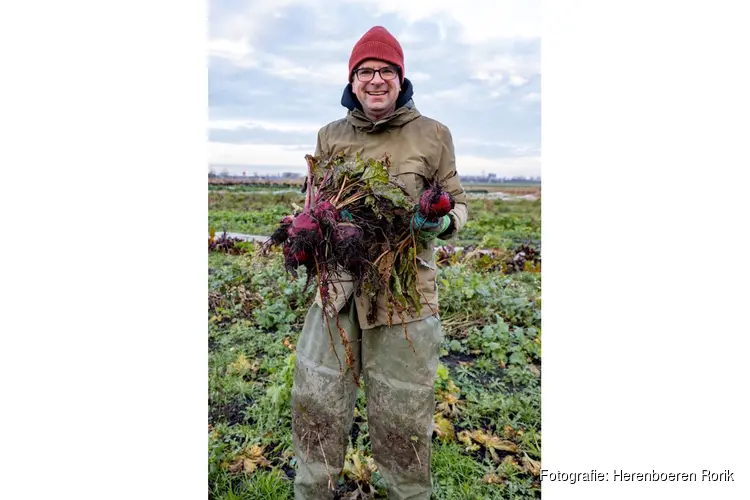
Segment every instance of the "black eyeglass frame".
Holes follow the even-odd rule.
[[[394,66],[385,66],[378,69],[370,68],[361,68],[355,69],[352,73],[356,76],[359,81],[364,83],[372,81],[374,78],[376,73],[379,74],[382,80],[387,81],[393,80],[399,77],[400,71],[398,67]],[[373,71],[372,77],[368,79],[364,79],[359,76],[361,71]],[[387,78],[380,72],[384,70],[393,70],[395,75],[391,78]]]

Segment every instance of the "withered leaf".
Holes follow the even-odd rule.
[[[445,442],[451,442],[455,441],[455,432],[454,427],[451,421],[445,418],[441,413],[437,413],[434,417],[434,428],[437,436],[440,441]]]
[[[248,473],[252,473],[259,467],[266,467],[272,464],[263,456],[264,448],[256,444],[251,447],[238,454],[233,463],[229,466],[229,470],[234,473],[244,471]]]
[[[540,462],[530,458],[525,452],[522,460],[525,470],[526,470],[533,475],[539,477],[541,470],[541,466]]]
[[[493,472],[485,475],[482,480],[484,483],[491,484],[499,484],[503,482],[503,479],[501,478]]]

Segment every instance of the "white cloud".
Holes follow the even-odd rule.
[[[285,171],[302,173],[306,172],[305,154],[313,154],[315,145],[243,144],[216,142],[209,142],[209,165],[216,165],[242,167],[264,167],[273,166],[284,167]],[[541,166],[540,156],[500,158],[493,158],[465,155],[458,155],[456,162],[459,175],[478,175],[492,172],[502,176],[541,176]]]
[[[241,144],[218,142],[208,142],[209,164],[231,166],[280,166],[289,167],[288,171],[306,172],[305,154],[314,154],[315,145],[297,145],[261,144]]]
[[[338,55],[343,54],[348,58],[351,49],[361,35],[346,37],[342,37],[343,33],[338,33],[336,38],[314,39],[307,41],[302,44],[285,44],[280,47],[285,53],[293,52],[298,53],[309,53],[317,55],[328,56],[334,57]]]
[[[228,60],[239,67],[259,69],[269,74],[286,80],[301,81],[313,84],[336,85],[343,85],[346,81],[348,70],[348,60],[343,60],[339,62],[322,62],[318,60],[301,64],[285,57],[265,52],[261,53],[255,51],[245,40],[234,42],[223,39],[218,39],[209,41],[209,56]],[[300,57],[300,61],[306,59]]]
[[[472,76],[476,79],[487,83],[496,85],[502,83],[506,78],[500,73],[493,73],[483,70],[476,70]]]
[[[229,60],[238,66],[245,67],[256,67],[259,62],[254,58],[255,52],[253,48],[248,41],[246,37],[238,40],[231,40],[223,38],[217,38],[208,41],[208,54],[212,57]]]
[[[532,78],[540,74],[541,70],[538,57],[514,55],[509,52],[497,54],[497,48],[489,47],[485,48],[479,48],[469,54],[470,62],[474,69],[473,77],[492,84],[497,84],[507,80],[510,86],[521,86],[527,83]]]
[[[534,0],[495,0],[493,1],[483,2],[481,8],[473,3],[470,8],[461,7],[459,2],[451,2],[451,7],[447,13],[463,26],[462,37],[462,42],[472,44],[481,44],[490,40],[513,38],[540,38],[541,16],[541,2]]]
[[[484,172],[488,173],[492,172],[500,176],[521,176],[532,177],[541,176],[541,158],[537,156],[497,158],[489,158],[474,156],[466,156],[458,155],[456,162],[459,175],[480,175]]]
[[[432,18],[450,9],[451,4],[455,3],[450,0],[426,0],[422,1],[416,0],[409,1],[399,0],[345,0],[344,3],[354,3],[364,5],[369,15],[376,16],[387,14],[396,14],[408,23],[413,23],[418,21]]]
[[[509,85],[513,87],[519,87],[524,85],[530,81],[526,78],[515,74],[510,76],[509,81]]]
[[[438,20],[437,24],[439,29],[440,41],[444,41],[446,39],[447,35],[447,31],[443,22]]]
[[[208,125],[209,129],[218,130],[260,129],[271,131],[290,133],[309,133],[316,134],[322,125],[318,124],[312,124],[299,122],[283,121],[269,121],[249,119],[219,119],[217,120],[210,120]]]
[[[445,89],[438,90],[420,95],[420,102],[430,103],[438,101],[449,101],[452,103],[468,102],[474,94],[475,86],[471,84],[462,84],[461,86]]]
[[[398,39],[400,44],[405,48],[411,44],[418,44],[425,41],[424,37],[418,35],[412,31],[407,28],[398,33],[394,33],[394,36]]]
[[[471,137],[457,137],[454,141],[457,149],[468,147],[489,147],[500,148],[509,151],[514,154],[521,155],[527,155],[530,153],[538,153],[539,149],[536,145],[529,144],[495,140],[489,140]]]
[[[454,0],[415,0],[411,1],[397,0],[347,0],[351,3],[358,3],[366,5],[372,14],[396,14],[408,23],[426,20],[432,20],[458,24],[461,28],[461,41],[470,44],[480,44],[491,40],[505,38],[539,38],[541,31],[541,2],[537,0],[494,0],[471,3],[469,8]],[[446,30],[443,25],[441,31]]]
[[[282,57],[275,56],[269,57],[263,66],[263,69],[270,74],[287,80],[302,81],[313,84],[342,85],[347,81],[348,65],[348,61],[343,61],[339,63],[323,63],[309,62],[305,65],[301,65]]]
[[[274,26],[269,21],[280,18],[283,13],[283,10],[292,6],[304,4],[315,7],[319,7],[319,2],[315,0],[254,0],[250,2],[241,2],[239,6],[230,12],[222,12],[221,8],[210,16],[212,25],[211,32],[211,38],[223,38],[233,40],[237,40],[249,37],[249,41],[253,44],[262,38]]]
[[[539,102],[541,99],[541,94],[537,92],[531,92],[526,94],[520,99],[524,102]]]
[[[414,83],[418,83],[427,81],[431,79],[431,75],[424,72],[420,72],[409,72],[407,75],[408,79]]]
[[[493,149],[498,152],[502,152],[502,157],[499,159],[492,159],[493,162],[504,162],[510,159],[507,155],[515,155],[515,159],[522,158],[528,158],[540,154],[540,150],[539,145],[520,142],[513,142],[494,140],[487,140],[476,138],[459,138],[455,138],[455,146],[457,151],[462,158],[476,158],[476,155],[467,154],[463,156],[462,152],[476,148],[484,148]],[[482,162],[485,160],[478,160],[477,161]]]
[[[515,144],[504,141],[494,141],[471,137],[464,137],[460,138],[456,138],[454,141],[456,145],[487,146],[493,146],[506,148],[513,147]]]

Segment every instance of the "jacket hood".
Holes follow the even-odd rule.
[[[373,131],[383,126],[400,126],[418,117],[419,113],[415,106],[412,98],[413,94],[413,86],[409,79],[405,78],[401,91],[396,102],[396,111],[391,115],[377,122],[374,122],[366,116],[360,103],[353,91],[351,83],[347,84],[343,92],[341,100],[341,104],[348,109],[347,118],[349,122],[356,127]]]

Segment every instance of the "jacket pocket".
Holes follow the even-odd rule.
[[[419,278],[419,288],[424,300],[425,300],[429,303],[437,303],[437,266],[433,259],[431,262],[418,255],[416,259],[418,264],[417,266],[417,270]]]
[[[350,276],[344,272],[340,272],[341,279],[331,280],[328,292],[332,300],[332,304],[335,310],[338,312],[342,309],[355,290]],[[319,288],[318,290],[317,288],[314,300],[315,304],[322,308],[323,306]]]

